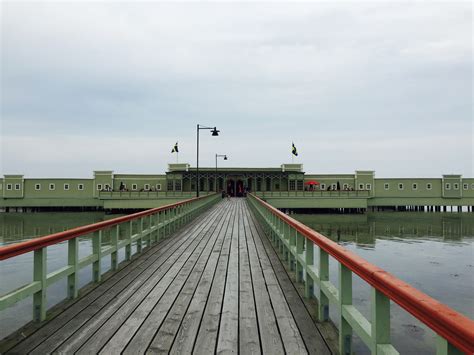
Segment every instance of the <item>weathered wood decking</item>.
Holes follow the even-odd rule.
[[[48,353],[52,352],[89,354],[99,352],[104,354],[121,353],[188,353],[205,354],[216,353],[315,354],[330,354],[328,348],[273,249],[250,212],[244,199],[223,200],[194,221],[151,249],[88,293],[70,304],[66,309],[9,351],[16,353]]]

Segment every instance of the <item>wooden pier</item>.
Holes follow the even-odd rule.
[[[62,311],[8,351],[10,353],[33,353],[42,354],[51,352],[88,354],[93,353],[185,353],[208,354],[212,353],[327,354],[331,352],[271,244],[260,228],[244,199],[232,199],[219,202],[196,219],[146,251],[135,260],[81,297],[68,302]]]

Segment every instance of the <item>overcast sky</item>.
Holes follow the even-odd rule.
[[[90,177],[93,170],[113,170],[118,173],[163,173],[177,157],[170,153],[175,141],[179,142],[180,162],[196,163],[196,123],[218,127],[222,135],[213,138],[208,131],[201,131],[200,165],[214,166],[214,153],[229,154],[229,160],[219,165],[269,167],[291,162],[291,142],[295,142],[300,154],[295,160],[309,173],[351,173],[357,169],[375,170],[378,177],[439,176],[444,173],[457,173],[473,177],[473,113],[472,2],[413,2],[380,3],[344,2],[257,3],[49,2],[1,2],[1,174],[22,173],[29,177]]]

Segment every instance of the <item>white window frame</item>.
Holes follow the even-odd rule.
[[[17,183],[15,183],[15,191],[20,191],[21,189],[21,184]]]
[[[363,183],[359,183],[359,190],[364,190],[364,184]]]
[[[13,184],[9,183],[6,185],[6,189],[9,191],[13,190]]]
[[[79,191],[83,191],[84,189],[84,184],[80,183],[79,185],[78,183],[78,189]]]
[[[427,183],[426,185],[426,189],[428,190],[432,190],[432,184],[431,183]]]
[[[35,186],[35,191],[40,191],[41,189],[41,184],[40,183],[36,183]]]
[[[54,191],[55,189],[55,183],[50,183],[49,185],[49,189],[50,191]]]
[[[107,191],[112,188],[110,186],[109,184],[105,184],[104,187],[105,190]]]
[[[463,183],[463,188],[464,190],[468,190],[469,186],[469,184],[467,183]]]
[[[398,189],[399,191],[403,191],[404,189],[404,184],[402,183],[398,183]]]
[[[455,190],[459,190],[459,183],[454,183],[453,186],[454,191]]]
[[[138,189],[138,184],[132,184],[132,191],[137,191]]]
[[[156,184],[156,188],[159,192],[161,189],[161,184]]]
[[[331,187],[332,190],[336,190],[337,188],[337,183],[333,183],[332,182]]]
[[[445,183],[445,190],[451,190],[451,184],[449,183]]]
[[[366,185],[366,190],[370,191],[371,189],[371,185],[372,184],[368,183]]]
[[[97,186],[97,191],[101,191],[102,189],[102,184],[97,184],[96,188]]]
[[[70,189],[70,184],[68,183],[64,183],[64,186],[63,187],[65,191],[69,191]]]
[[[347,190],[349,187],[350,186],[346,183],[344,183],[343,186],[343,190]]]
[[[412,190],[418,190],[418,183],[412,183]]]
[[[321,190],[325,190],[326,188],[326,184],[322,183],[321,185],[320,183],[320,188]]]
[[[390,184],[388,183],[384,183],[384,190],[389,190],[390,188]]]
[[[145,184],[144,187],[145,190],[150,190],[150,184]]]

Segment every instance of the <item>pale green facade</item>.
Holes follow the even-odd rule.
[[[199,183],[201,194],[224,191],[234,196],[242,196],[249,192],[254,192],[278,208],[351,208],[362,209],[383,206],[474,206],[474,178],[465,178],[460,175],[444,175],[438,178],[376,178],[374,171],[357,171],[352,174],[305,174],[302,164],[285,164],[275,168],[199,168]],[[104,209],[134,209],[155,207],[195,196],[196,190],[196,169],[187,164],[170,164],[166,174],[116,174],[112,171],[94,171],[93,178],[88,179],[68,178],[26,178],[21,175],[5,175],[0,181],[0,208],[58,208],[79,207]],[[311,180],[317,182],[315,186],[308,185]]]

